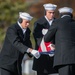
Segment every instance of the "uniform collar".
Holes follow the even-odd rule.
[[[48,22],[51,27],[51,25],[54,19],[50,20],[48,20],[48,19],[45,15],[45,18]]]
[[[62,18],[66,16],[72,17],[69,15],[64,15],[62,16],[60,17]]]
[[[18,22],[17,22],[21,29],[22,29],[24,35],[25,31],[26,33],[26,27],[25,29],[23,28],[22,27],[20,23]]]

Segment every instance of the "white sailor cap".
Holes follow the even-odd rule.
[[[19,17],[23,19],[29,20],[30,21],[33,17],[29,14],[25,12],[19,12]]]
[[[73,11],[73,9],[68,7],[62,7],[64,8],[60,8],[58,9],[59,13],[63,13],[67,12],[72,13]]]
[[[42,5],[44,6],[45,10],[55,10],[57,6],[57,5],[49,3],[47,4]]]

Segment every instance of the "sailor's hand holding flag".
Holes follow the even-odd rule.
[[[49,55],[50,57],[54,56],[55,46],[54,44],[51,44],[47,46],[51,48],[51,50]]]
[[[40,55],[39,51],[29,48],[27,51],[27,53],[31,53],[37,60],[40,56]]]

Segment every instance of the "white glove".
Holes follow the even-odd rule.
[[[32,55],[37,59],[40,57],[40,53],[36,50],[33,49],[31,52]]]
[[[47,47],[50,47],[52,52],[48,55],[51,57],[55,56],[54,55],[55,45],[53,44],[51,44]]]
[[[48,29],[42,29],[42,34],[45,35],[48,31]]]
[[[50,57],[53,57],[55,55],[53,54],[49,54]]]
[[[55,45],[54,44],[51,44],[47,46],[51,48],[51,50],[55,50]]]

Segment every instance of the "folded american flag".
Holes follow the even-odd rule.
[[[42,40],[38,49],[38,52],[39,50],[40,54],[44,54],[52,56],[54,56],[54,51],[56,50],[52,50],[51,47],[52,43],[50,42],[44,42],[44,38],[42,38]]]

